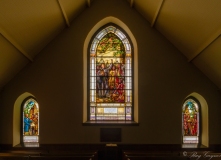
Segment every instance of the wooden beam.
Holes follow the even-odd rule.
[[[64,8],[61,3],[60,0],[58,0],[58,3],[60,7],[62,14],[65,20],[67,26],[70,27],[70,23],[68,19],[67,15],[64,9]]]
[[[87,5],[89,8],[91,4],[91,0],[86,0],[87,1]]]
[[[189,58],[188,62],[190,62],[194,60],[195,58],[201,54],[203,50],[204,50],[211,44],[220,36],[221,36],[221,27],[218,31],[209,38],[197,49],[195,53],[192,54],[193,56]]]
[[[134,1],[136,0],[130,0],[130,6],[131,8],[134,7]]]
[[[136,0],[127,0],[130,5],[131,8],[134,7],[134,1]]]
[[[162,7],[164,0],[161,0],[161,1],[158,6],[156,10],[155,14],[151,23],[151,27],[153,27],[156,21]]]
[[[33,59],[21,46],[10,36],[1,28],[0,29],[0,34],[10,43],[24,56],[30,61],[33,62]]]

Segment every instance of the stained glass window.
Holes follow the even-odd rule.
[[[27,144],[30,143],[39,142],[39,106],[37,102],[34,98],[28,98],[23,104],[23,142]]]
[[[183,134],[183,143],[199,143],[199,108],[199,103],[195,100],[191,98],[189,98],[184,102],[182,112]]]
[[[132,55],[131,46],[129,40],[126,36],[120,29],[115,26],[111,25],[103,29],[96,35],[91,44],[90,51],[90,115],[89,120],[132,120],[132,101],[133,97],[132,84]]]

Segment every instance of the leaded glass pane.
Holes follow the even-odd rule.
[[[122,40],[124,40],[126,37],[121,31],[117,29],[116,31],[116,35]]]
[[[97,45],[98,45],[99,41],[98,39],[94,39],[92,43],[90,51],[91,51],[91,54],[95,54]]]
[[[109,33],[112,32],[110,33],[115,33],[116,29],[115,27],[111,26],[108,27],[104,29]]]
[[[125,35],[117,28],[112,26],[108,26],[97,34],[91,45],[90,56],[90,102],[91,110],[95,105],[94,112],[90,112],[90,120],[126,120],[131,120],[132,115],[131,111],[126,113],[125,105],[130,106],[127,110],[131,110],[132,102],[132,75],[131,68],[132,70],[131,53],[131,47],[129,42]]]
[[[103,36],[107,34],[107,31],[105,30],[101,30],[103,31],[100,31],[96,37],[99,41]]]
[[[93,104],[96,104],[92,102],[95,102],[96,98],[95,95],[96,97],[96,91],[94,90],[90,90],[90,101],[91,103],[92,101],[91,106],[93,106]]]
[[[37,102],[32,98],[30,98],[24,103],[23,108],[23,142],[38,142],[39,140],[39,107]]]
[[[189,99],[184,102],[182,114],[183,120],[182,118],[183,124],[183,143],[198,143],[199,129],[199,107],[197,103],[197,102],[192,99]]]
[[[126,53],[131,53],[131,49],[130,44],[128,40],[129,39],[124,39],[123,41],[126,51]]]

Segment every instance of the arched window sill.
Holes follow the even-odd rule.
[[[191,143],[185,143],[187,144],[182,144],[182,148],[209,148],[201,144]]]
[[[107,120],[109,121],[87,121],[82,123],[83,126],[139,126],[139,123],[138,123],[134,121],[111,121]]]
[[[27,147],[36,148],[40,147],[40,146],[39,142],[24,142],[26,143],[21,143],[14,146],[15,147]]]

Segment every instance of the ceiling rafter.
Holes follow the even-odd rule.
[[[136,0],[130,0],[130,6],[131,8],[134,7],[134,1]]]
[[[10,43],[24,56],[30,61],[33,62],[33,58],[18,44],[13,38],[8,35],[5,31],[0,28],[0,34]]]
[[[217,39],[221,34],[221,27],[216,33],[209,38],[198,48],[196,52],[191,55],[194,55],[190,58],[189,58],[188,62],[189,62],[193,61],[196,57],[200,55],[204,49],[205,49]]]
[[[61,10],[63,16],[65,20],[67,26],[70,27],[70,23],[66,13],[63,6],[62,5],[60,1],[61,0],[57,0]]]
[[[153,27],[156,21],[162,7],[164,0],[161,0],[161,1],[158,6],[157,8],[154,16],[151,23],[151,27]]]
[[[135,7],[134,6],[134,1],[136,0],[127,0],[130,5],[131,8]]]
[[[86,0],[87,1],[87,5],[89,8],[91,4],[91,0]]]

